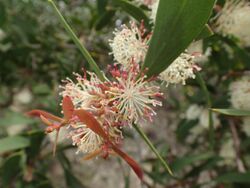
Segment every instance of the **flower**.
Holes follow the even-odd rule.
[[[69,135],[72,139],[73,143],[74,146],[75,144],[78,148],[77,153],[81,152],[86,153],[91,153],[101,148],[101,146],[103,143],[103,142],[102,138],[90,129],[84,124],[80,123],[74,123],[76,124],[71,124],[71,128],[73,128],[73,129],[69,134]]]
[[[240,40],[240,44],[245,47],[250,46],[250,34],[249,36],[250,30],[250,2],[246,0],[227,0],[224,6],[220,12],[218,14],[218,18],[216,22],[216,31],[223,34],[224,35],[232,35],[236,37]]]
[[[77,83],[74,83],[71,79],[67,78],[66,80],[63,80],[64,86],[60,86],[61,90],[62,88],[61,94],[63,97],[68,95],[71,99],[74,105],[77,109],[81,108],[87,110],[91,110],[94,106],[95,105],[99,105],[99,102],[100,104],[102,99],[101,97],[103,93],[102,87],[103,83],[94,73],[88,72],[87,72],[90,77],[90,81],[86,78],[86,74],[84,77],[76,73],[72,73],[76,76]]]
[[[182,53],[168,68],[159,75],[159,78],[167,83],[167,87],[170,84],[177,84],[181,83],[184,85],[186,84],[186,80],[189,78],[195,79],[195,71],[199,71],[201,69],[193,62],[194,56],[190,55],[186,53]]]
[[[200,117],[199,118],[199,124],[205,128],[205,129],[209,129],[209,110],[204,108],[201,113]],[[220,123],[219,118],[218,120],[218,115],[214,113],[212,113],[212,116],[213,126],[215,129],[219,127]]]
[[[247,76],[244,76],[240,79],[231,83],[229,87],[229,91],[231,96],[230,101],[232,106],[237,109],[250,110],[250,77],[249,75],[245,75]]]
[[[196,104],[193,104],[189,106],[186,112],[186,119],[189,120],[193,120],[198,119],[203,109],[202,107]]]
[[[210,55],[211,57],[211,53],[212,49],[211,47],[205,48],[207,49],[203,52],[204,47],[203,42],[204,41],[200,40],[198,41],[192,42],[187,49],[187,52],[190,54],[196,54],[198,55],[194,58],[194,62],[201,64],[207,62],[209,58]]]
[[[118,154],[121,158],[125,160],[127,164],[131,167],[138,177],[142,180],[143,176],[143,172],[137,163],[128,155],[118,148],[118,140],[114,139],[118,135],[110,129],[108,122],[105,121],[105,117],[100,123],[98,118],[101,114],[95,116],[91,113],[83,109],[75,109],[74,105],[72,101],[69,96],[64,96],[62,102],[63,118],[62,118],[41,110],[33,110],[27,113],[27,115],[38,117],[47,125],[46,132],[49,133],[56,131],[57,132],[56,139],[56,144],[60,129],[67,125],[74,129],[71,133],[71,136],[73,140],[73,144],[78,146],[77,154],[80,151],[87,153],[84,157],[85,161],[101,154],[105,160],[110,153],[114,153]],[[53,153],[55,154],[56,149],[56,145],[55,143]],[[113,134],[111,133],[115,133],[115,137]]]
[[[159,87],[154,85],[150,85],[150,84],[145,75],[139,75],[139,70],[138,65],[135,63],[131,64],[130,68],[117,75],[113,75],[116,81],[114,81],[111,88],[107,93],[112,96],[110,100],[116,105],[120,113],[125,120],[129,122],[129,124],[136,123],[141,119],[147,119],[152,120],[152,117],[157,114],[152,107],[160,106],[163,104],[155,98],[163,95],[159,91]]]
[[[83,78],[80,74],[75,74],[77,82],[75,83],[69,78],[63,81],[65,85],[61,87],[62,91],[61,94],[63,97],[68,96],[70,97],[76,109],[82,109],[92,113],[93,117],[94,116],[110,138],[112,140],[117,144],[119,143],[122,137],[122,133],[119,129],[119,122],[116,122],[116,111],[109,105],[109,101],[106,95],[106,92],[109,88],[109,81],[102,82],[94,73],[88,72],[87,73],[90,77],[88,81],[86,73]],[[103,145],[105,145],[103,139],[84,124],[78,121],[74,121],[69,124],[70,130],[69,137],[71,137],[74,145],[78,146],[78,150],[77,153],[81,152],[86,153],[90,153],[102,148]]]
[[[141,28],[138,28],[134,22],[130,22],[130,28],[123,24],[121,30],[116,29],[114,32],[114,36],[113,40],[110,40],[109,42],[112,49],[112,53],[110,53],[114,56],[114,60],[119,64],[121,64],[125,67],[128,67],[131,61],[134,61],[138,63],[142,61],[144,61],[145,56],[147,52],[148,47],[147,43],[148,41],[148,37],[144,37],[144,33],[145,34],[143,25],[141,25]]]

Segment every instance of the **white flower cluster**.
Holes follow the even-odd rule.
[[[240,40],[240,44],[245,47],[246,47],[250,46],[250,2],[247,0],[227,0],[224,6],[220,12],[218,13],[218,17],[216,25],[216,31],[223,34],[224,35],[232,35],[236,37]]]
[[[76,77],[77,83],[73,82],[72,80],[68,78],[64,81],[65,85],[64,86],[60,86],[62,90],[60,94],[64,97],[68,95],[71,99],[76,109],[82,109],[86,110],[96,116],[97,121],[105,128],[109,128],[107,130],[105,129],[111,138],[117,142],[121,136],[120,132],[117,127],[111,125],[115,117],[114,112],[108,108],[107,102],[109,102],[105,97],[105,85],[94,73],[88,72],[87,73],[90,77],[89,81],[86,74],[83,78],[81,75],[74,73]],[[84,124],[80,122],[71,122],[70,125],[69,137],[71,137],[74,145],[78,147],[77,153],[81,152],[86,153],[91,153],[97,151],[103,144],[103,139]]]
[[[196,66],[193,60],[194,60],[194,56],[190,55],[186,53],[182,53],[167,69],[160,74],[160,79],[166,82],[168,87],[169,84],[178,84],[180,83],[184,85],[186,84],[186,80],[190,78],[195,79],[195,71],[199,71],[201,69],[197,66]]]
[[[198,120],[197,125],[190,130],[190,133],[187,138],[187,142],[192,143],[198,138],[200,134],[205,133],[203,132],[209,129],[209,111],[208,109],[203,107],[196,104],[193,104],[188,107],[188,108],[185,115],[186,119],[191,121],[192,120]],[[220,121],[218,117],[218,115],[213,113],[212,116],[213,125],[214,129],[217,129],[220,125]]]
[[[231,83],[231,84],[229,87],[229,91],[231,96],[230,101],[233,108],[246,110],[250,110],[250,75],[245,75],[247,76],[244,76],[240,79]]]
[[[245,75],[240,79],[234,82],[232,82],[229,88],[229,91],[231,96],[230,101],[233,108],[245,110],[250,110],[250,75]],[[245,132],[247,136],[250,136],[250,117],[244,117],[243,120],[242,128],[243,132]]]
[[[147,52],[148,46],[147,44],[148,40],[143,38],[142,39],[143,32],[138,28],[134,22],[131,22],[130,28],[129,29],[126,25],[122,25],[122,29],[120,30],[116,29],[114,32],[114,36],[113,40],[110,40],[110,45],[112,49],[112,53],[116,62],[123,65],[123,66],[128,67],[131,61],[135,61],[137,63],[143,61]]]
[[[130,22],[131,27],[129,28],[123,24],[122,30],[115,30],[114,35],[115,35],[113,40],[110,40],[110,45],[112,50],[111,54],[114,56],[114,60],[119,64],[123,65],[127,70],[130,66],[132,61],[138,64],[144,61],[148,48],[148,41],[151,35],[145,36],[145,29],[141,26],[139,29],[134,22]],[[189,54],[184,52],[164,71],[160,74],[159,78],[163,81],[167,83],[167,87],[170,84],[177,84],[181,83],[184,85],[186,84],[186,80],[190,78],[195,78],[195,72],[200,71],[200,67],[197,66],[194,61],[195,56]]]
[[[160,87],[156,86],[152,84],[152,85],[147,81],[146,76],[138,77],[139,70],[134,72],[135,68],[134,67],[130,67],[127,72],[127,74],[121,77],[117,77],[117,83],[120,87],[114,86],[116,87],[111,87],[110,91],[106,92],[112,95],[111,101],[117,101],[116,106],[119,110],[125,120],[129,122],[129,125],[132,125],[133,122],[138,124],[138,121],[144,119],[141,117],[145,117],[152,122],[152,117],[157,114],[151,107],[162,106],[162,102],[156,99],[157,97],[161,97],[163,94],[159,92]]]
[[[203,128],[208,129],[209,127],[209,113],[208,109],[205,108],[196,104],[192,104],[194,105],[190,105],[186,112],[186,119],[189,120],[193,120],[198,119],[199,121],[199,126],[200,124]],[[218,128],[220,124],[220,122],[218,118],[218,115],[213,113],[212,116],[212,117],[214,128]]]

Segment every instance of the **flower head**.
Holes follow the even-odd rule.
[[[160,74],[160,79],[166,82],[168,87],[169,84],[177,84],[181,83],[184,85],[186,84],[186,80],[189,78],[195,78],[195,71],[199,71],[201,69],[193,62],[194,56],[190,55],[186,53],[182,53],[167,69]]]
[[[130,125],[137,122],[142,119],[147,119],[152,120],[152,116],[156,114],[152,107],[160,106],[163,104],[155,98],[163,95],[159,91],[159,87],[150,84],[145,75],[139,75],[139,69],[137,63],[131,63],[129,69],[113,76],[117,79],[112,84],[112,86],[108,92],[111,96],[111,100],[118,108],[119,112],[125,120],[129,122]]]
[[[119,129],[119,122],[115,122],[116,116],[116,112],[113,107],[109,105],[109,101],[106,95],[106,90],[108,90],[109,81],[103,82],[97,78],[97,76],[93,73],[88,72],[89,81],[86,74],[83,78],[80,74],[75,74],[77,82],[75,84],[72,80],[68,79],[64,81],[65,85],[61,86],[62,90],[61,95],[70,97],[76,109],[81,109],[86,110],[91,113],[102,127],[106,133],[114,143],[119,144],[122,137],[121,131]],[[77,121],[72,121],[69,125],[70,130],[69,137],[71,137],[74,145],[78,146],[78,152],[80,151],[84,153],[90,153],[102,148],[105,144],[104,140],[100,136],[94,132],[85,124],[76,120]]]
[[[250,34],[249,36],[250,30],[250,2],[247,0],[227,0],[224,6],[220,12],[218,14],[218,18],[216,24],[216,31],[223,34],[224,35],[232,35],[236,37],[240,40],[240,44],[243,46],[250,46]]]
[[[233,107],[237,109],[250,110],[250,77],[249,75],[245,75],[247,76],[244,76],[240,79],[231,83],[231,84],[229,87],[229,91],[231,96],[230,101]]]
[[[116,29],[114,32],[114,36],[113,40],[110,40],[110,45],[112,49],[112,53],[116,62],[123,65],[124,67],[128,67],[131,61],[134,61],[138,63],[144,60],[148,47],[147,43],[148,41],[148,37],[144,37],[145,32],[144,29],[143,24],[139,29],[134,22],[130,22],[130,28],[123,24],[121,30]]]
[[[196,104],[193,104],[189,106],[186,112],[186,119],[189,120],[194,120],[199,118],[203,109],[202,107]]]

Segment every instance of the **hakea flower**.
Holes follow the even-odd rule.
[[[99,148],[92,152],[87,155],[84,159],[88,160],[98,155],[103,154],[103,158],[107,158],[109,154],[116,153],[126,161],[131,167],[140,179],[144,178],[143,177],[143,173],[141,169],[137,163],[129,156],[125,153],[119,149],[117,144],[112,138],[102,125],[98,121],[93,114],[83,109],[75,109],[72,101],[68,95],[63,98],[62,106],[64,118],[57,117],[47,112],[40,110],[33,110],[27,113],[31,116],[37,116],[41,118],[41,119],[48,127],[45,132],[49,133],[55,131],[59,132],[62,127],[73,124],[82,124],[87,126],[83,128],[88,128],[92,133],[98,135],[101,141],[102,139],[102,144]],[[79,136],[80,141],[87,133],[89,132],[85,132]],[[82,130],[78,129],[78,134]]]
[[[110,40],[110,45],[112,49],[112,53],[110,53],[114,56],[114,60],[125,67],[129,67],[129,65],[132,60],[138,63],[144,61],[148,48],[148,45],[147,45],[150,35],[145,35],[145,31],[143,23],[143,21],[139,29],[136,25],[135,22],[130,22],[130,27],[125,26],[127,25],[122,25],[121,30],[116,29],[114,32],[114,36],[113,40]]]
[[[62,89],[61,95],[64,97],[69,95],[76,109],[83,109],[92,113],[108,134],[113,141],[119,144],[122,138],[122,134],[119,128],[122,124],[122,122],[116,121],[116,110],[113,106],[109,104],[109,100],[106,95],[106,92],[109,88],[110,83],[108,80],[103,82],[93,73],[87,72],[90,78],[88,81],[87,75],[82,76],[78,74],[75,74],[77,82],[75,83],[69,78],[63,81],[66,84],[60,88]],[[89,129],[86,125],[80,122],[70,123],[70,130],[71,130],[69,135],[72,139],[74,145],[78,146],[78,152],[89,153],[93,152],[102,146],[103,142],[102,138]]]
[[[121,70],[114,68],[111,72],[116,81],[113,82],[111,88],[107,92],[110,96],[110,100],[118,109],[120,115],[122,115],[122,119],[124,119],[129,122],[129,125],[136,123],[140,120],[147,119],[152,121],[152,117],[157,114],[153,109],[153,107],[160,106],[163,104],[155,98],[160,97],[164,94],[159,92],[159,87],[154,85],[150,85],[149,81],[145,75],[139,73],[139,65],[132,61],[130,65],[129,69]]]
[[[250,2],[247,0],[227,0],[225,4],[218,14],[218,18],[216,22],[216,31],[223,34],[224,35],[232,35],[236,37],[240,40],[241,45],[246,47],[250,46]]]
[[[188,53],[182,53],[168,68],[159,75],[159,78],[167,83],[167,87],[170,84],[177,84],[181,83],[184,85],[186,84],[186,80],[190,78],[195,79],[195,73],[196,71],[200,71],[200,67],[199,67],[195,64],[193,60],[194,60],[195,56],[187,54]]]
[[[246,75],[235,81],[230,84],[229,89],[230,97],[231,95],[230,101],[233,108],[245,110],[250,110],[250,75],[248,74],[246,74]]]

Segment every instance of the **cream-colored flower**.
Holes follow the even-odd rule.
[[[240,79],[236,81],[232,82],[229,88],[229,91],[231,96],[230,101],[233,108],[246,110],[250,110],[250,75],[245,75],[247,76],[244,76]]]
[[[192,104],[194,105],[190,105],[187,110],[186,113],[186,119],[189,120],[194,120],[199,118],[203,110],[204,109],[200,106],[196,104]]]
[[[90,80],[87,79],[78,74],[74,73],[76,77],[77,82],[75,83],[70,79],[68,78],[62,82],[67,83],[63,86],[60,86],[61,90],[62,88],[61,94],[63,97],[68,95],[71,99],[75,107],[79,109],[89,110],[93,109],[92,108],[95,102],[102,102],[99,100],[103,99],[101,97],[103,92],[101,87],[98,87],[103,84],[101,80],[93,73],[88,72],[89,76],[90,76]]]
[[[208,61],[208,58],[211,54],[212,49],[210,47],[208,48],[203,52],[203,41],[201,40],[193,42],[192,42],[187,49],[187,53],[192,54],[197,54],[193,60],[195,62],[200,64],[204,63]]]
[[[147,52],[148,46],[147,44],[148,38],[143,38],[144,32],[139,29],[134,22],[130,22],[130,28],[125,25],[122,25],[122,29],[120,30],[116,29],[114,32],[114,36],[113,40],[109,40],[112,51],[111,53],[114,57],[114,59],[118,64],[122,64],[124,67],[128,67],[131,61],[133,61],[137,63],[144,61],[145,56]]]
[[[182,53],[166,70],[161,73],[159,78],[164,81],[166,82],[167,86],[170,84],[178,84],[180,83],[184,85],[186,84],[186,80],[190,78],[195,79],[195,71],[199,71],[201,69],[193,62],[194,56],[190,55],[186,53]]]
[[[86,153],[90,153],[95,151],[99,149],[103,143],[103,141],[101,137],[95,133],[85,125],[80,123],[75,123],[77,124],[72,124],[71,127],[73,129],[69,134],[72,139],[73,143],[73,145],[76,145],[78,149],[77,152],[77,153],[81,152]]]
[[[205,128],[205,129],[209,129],[209,110],[207,109],[203,109],[201,114],[199,118],[199,124]],[[218,120],[218,115],[214,113],[212,113],[212,116],[213,126],[215,129],[219,127],[220,123],[219,118]]]
[[[119,110],[119,114],[123,116],[122,118],[129,122],[130,126],[133,123],[137,123],[139,120],[144,119],[152,120],[152,116],[156,115],[156,113],[153,109],[153,107],[160,106],[163,104],[155,98],[163,95],[159,92],[160,88],[158,86],[152,85],[149,83],[145,76],[139,76],[139,69],[135,68],[137,65],[130,67],[127,72],[122,72],[124,73],[120,77],[116,77],[117,81],[113,83],[113,87],[107,92],[113,97],[110,100],[115,103],[115,105]]]
[[[220,12],[218,13],[218,17],[216,25],[216,31],[223,34],[224,35],[232,35],[236,37],[240,40],[240,44],[243,46],[250,46],[250,2],[247,0],[227,0],[224,6]]]
[[[25,88],[21,90],[14,96],[14,101],[19,104],[27,104],[31,102],[33,97],[31,91],[27,88]]]
[[[75,74],[76,78],[76,83],[69,78],[65,81],[65,85],[60,87],[62,88],[61,95],[64,97],[69,96],[73,103],[76,109],[82,109],[87,111],[91,113],[109,137],[115,144],[119,142],[122,137],[122,134],[118,127],[120,126],[116,121],[116,112],[113,107],[108,105],[109,101],[105,92],[109,89],[109,81],[102,82],[99,78],[97,78],[96,74],[88,72],[89,79],[87,79],[87,75],[82,76],[78,74]],[[77,120],[69,122],[69,137],[72,138],[73,144],[77,146],[78,149],[77,152],[82,152],[87,154],[98,150],[102,150],[102,146],[105,145],[103,139],[84,124],[80,122],[76,119]]]

